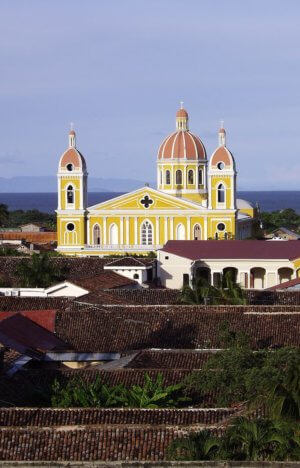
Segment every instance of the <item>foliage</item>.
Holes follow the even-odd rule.
[[[184,461],[210,460],[215,459],[218,453],[221,446],[221,440],[218,438],[213,436],[209,430],[204,430],[197,433],[191,433],[188,438],[175,439],[171,443],[168,448],[167,453],[169,460]]]
[[[0,247],[0,256],[12,256],[16,257],[18,256],[22,256],[22,257],[27,255],[27,254],[23,252],[19,252],[17,249],[9,247]]]
[[[3,227],[12,228],[16,228],[23,224],[32,223],[40,223],[44,225],[49,229],[56,231],[56,215],[51,213],[43,213],[36,209],[24,211],[25,210],[16,210],[7,212],[7,207],[0,204],[0,225],[3,225]],[[1,211],[2,212],[1,208],[2,206],[6,207],[6,217],[5,215],[2,221]]]
[[[186,439],[175,439],[170,445],[168,449],[168,457],[172,460],[188,461],[203,460],[226,460],[249,461],[259,461],[266,460],[275,461],[300,460],[300,446],[299,427],[276,420],[265,420],[263,419],[251,420],[244,417],[238,417],[232,423],[223,436],[218,438],[213,436],[211,432],[207,430],[190,434]]]
[[[30,259],[31,260],[24,260],[18,265],[17,270],[18,282],[21,287],[39,287],[41,288],[48,287],[55,282],[64,280],[63,271],[57,267],[55,265],[51,260],[48,254],[44,253],[39,255],[34,253]]]
[[[261,217],[263,225],[267,232],[271,232],[277,228],[281,227],[285,227],[299,232],[300,228],[300,216],[292,208],[287,208],[287,209],[270,212],[265,212],[261,213]]]
[[[223,275],[221,285],[218,287],[212,286],[203,278],[198,278],[192,286],[187,285],[182,288],[178,302],[184,304],[192,305],[197,304],[202,304],[219,305],[223,304],[242,305],[247,304],[246,296],[244,291],[241,287],[235,280],[233,275],[229,270]]]
[[[1,203],[0,206],[0,226],[5,225],[6,221],[7,222],[9,214],[8,212],[7,205]]]
[[[144,377],[145,381],[143,386],[135,385],[128,389],[122,384],[110,387],[102,383],[99,377],[94,382],[90,383],[77,378],[72,379],[64,386],[60,384],[57,380],[53,383],[51,402],[53,407],[121,407],[144,408],[177,407],[190,400],[182,394],[183,385],[179,384],[165,387],[163,383],[163,377],[160,372],[154,382],[146,373]]]
[[[300,349],[287,347],[275,350],[260,350],[253,352],[250,347],[249,341],[243,333],[231,331],[226,321],[219,329],[219,345],[228,348],[212,355],[204,365],[201,372],[193,373],[185,378],[185,393],[196,395],[215,394],[216,404],[220,406],[228,406],[238,402],[249,401],[253,402],[270,400],[270,396],[275,388],[279,391],[280,387],[287,375],[288,362],[299,366],[300,358]]]

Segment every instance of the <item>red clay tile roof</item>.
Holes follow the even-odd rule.
[[[86,425],[100,425],[104,424],[115,425],[167,425],[186,426],[191,425],[196,426],[206,426],[218,424],[235,414],[237,410],[233,408],[223,409],[147,409],[115,408],[111,409],[103,408],[74,408],[66,409],[44,408],[0,408],[0,427],[19,426],[26,427],[42,427]]]
[[[136,286],[138,283],[134,280],[121,275],[113,271],[107,270],[102,272],[97,275],[88,277],[74,278],[70,281],[79,286],[86,289],[90,292],[95,292],[104,289],[111,289],[124,287],[129,286]]]
[[[102,306],[96,307],[91,306],[85,309],[79,308],[73,311],[59,311],[56,315],[56,324],[55,328],[57,336],[69,343],[71,347],[78,351],[119,352],[149,348],[170,348],[174,349],[209,348],[216,348],[218,330],[223,321],[228,321],[234,331],[243,331],[249,334],[253,349],[271,346],[300,346],[300,323],[299,306],[290,307],[286,306],[271,307],[265,306],[222,306],[217,307],[191,306],[117,306],[106,307]]]
[[[149,368],[154,369],[154,368],[161,369],[187,369],[191,370],[196,369],[201,369],[206,362],[211,357],[212,353],[208,351],[182,350],[150,350],[152,349],[140,351],[124,368],[141,368],[145,369]]]
[[[146,266],[144,262],[140,261],[140,260],[133,257],[124,257],[126,258],[122,258],[114,260],[106,264],[104,268],[108,267],[142,267]]]
[[[300,257],[300,241],[270,241],[250,240],[204,241],[182,241],[168,241],[161,251],[166,252],[193,260],[204,259],[287,259],[292,260]]]
[[[23,310],[18,312],[12,311],[6,311],[0,312],[0,325],[2,320],[6,319],[13,316],[19,315],[23,316],[32,321],[38,325],[49,331],[53,332],[55,327],[55,318],[57,309],[52,309],[40,310],[36,309],[34,310]]]

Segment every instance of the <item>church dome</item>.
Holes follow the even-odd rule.
[[[59,170],[67,171],[71,172],[72,170],[86,172],[87,167],[86,166],[86,162],[84,156],[77,150],[76,145],[76,134],[74,130],[69,131],[69,147],[63,154],[60,159],[59,164]]]
[[[158,153],[158,159],[184,159],[191,160],[206,159],[206,150],[200,138],[189,131],[188,126],[188,112],[182,107],[176,112],[176,131],[166,137],[160,145]]]

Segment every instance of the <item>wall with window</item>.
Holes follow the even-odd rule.
[[[60,193],[61,199],[61,210],[70,209],[80,209],[80,198],[81,180],[73,178],[71,179],[65,179],[61,181],[61,189]],[[71,195],[73,198],[73,202],[71,202]]]

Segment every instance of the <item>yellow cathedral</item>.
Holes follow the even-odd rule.
[[[73,129],[69,134],[69,147],[60,158],[57,176],[58,182],[57,232],[58,242],[57,251],[65,255],[100,256],[111,254],[132,253],[145,255],[160,248],[169,240],[244,239],[252,235],[255,210],[249,202],[236,198],[236,164],[233,156],[226,146],[226,133],[222,124],[218,134],[218,147],[208,159],[205,148],[199,137],[189,131],[189,119],[187,111],[181,106],[176,115],[176,130],[165,138],[159,148],[157,158],[157,189],[147,186],[89,207],[87,192],[88,175],[86,161],[76,145],[76,135]]]

